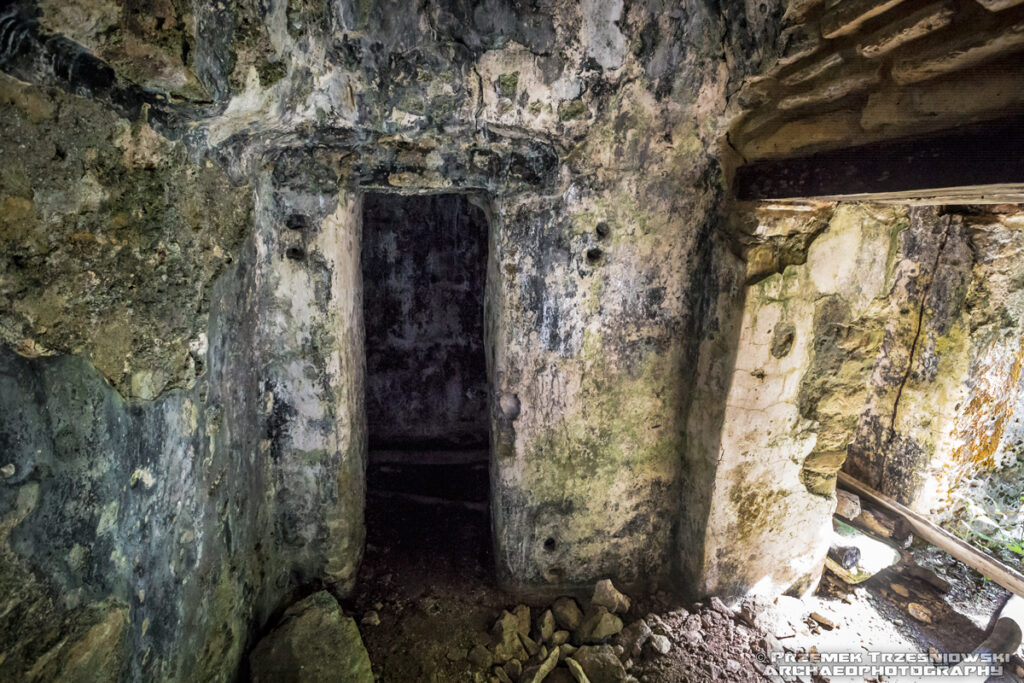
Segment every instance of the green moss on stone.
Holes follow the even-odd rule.
[[[584,102],[579,99],[562,103],[559,107],[559,118],[563,121],[568,121],[581,118],[587,113],[587,108]]]
[[[265,88],[271,87],[287,74],[287,66],[282,62],[263,60],[256,66],[261,86]]]
[[[516,95],[518,87],[519,72],[504,73],[498,77],[498,91],[502,96],[512,98]]]

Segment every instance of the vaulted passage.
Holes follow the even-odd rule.
[[[410,572],[439,573],[488,570],[488,382],[484,352],[484,302],[487,265],[487,219],[464,195],[407,196],[370,193],[364,197],[362,260],[366,362],[366,406],[369,448],[367,521],[370,547],[367,560],[409,579]],[[454,536],[459,543],[445,543]]]

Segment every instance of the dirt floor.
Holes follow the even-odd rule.
[[[969,652],[980,641],[1007,593],[941,552],[922,544],[906,550],[902,562],[855,588],[826,572],[816,594],[802,601],[785,597],[771,605],[752,600],[729,608],[718,602],[693,605],[664,593],[635,600],[622,619],[627,631],[590,650],[592,655],[614,656],[613,666],[591,683],[635,680],[644,683],[667,681],[853,680],[884,681],[925,680],[896,676],[858,677],[774,676],[769,666],[773,653],[786,652],[796,658],[825,653],[906,652],[932,654]],[[550,645],[524,662],[499,667],[489,658],[500,635],[493,629],[505,610],[514,611],[518,602],[498,589],[494,581],[485,491],[462,503],[370,490],[367,512],[367,549],[356,594],[344,605],[357,619],[378,680],[392,683],[423,682],[532,680]],[[537,603],[530,606],[529,641],[542,645],[538,623],[549,604]],[[639,648],[625,635],[641,618],[661,642],[648,638]],[[564,647],[558,667],[542,680],[572,682]],[[1019,659],[1008,667],[1009,680],[1024,673]]]

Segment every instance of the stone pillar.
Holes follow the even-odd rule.
[[[362,202],[357,192],[341,188],[342,181],[325,161],[282,157],[277,160],[274,171],[263,177],[257,196],[255,285],[262,294],[256,348],[264,356],[262,405],[267,431],[259,447],[259,456],[270,461],[274,538],[291,562],[297,580],[325,580],[344,593],[353,587],[364,540],[365,438],[362,285],[359,264]]]

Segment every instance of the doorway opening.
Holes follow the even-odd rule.
[[[490,548],[488,379],[485,356],[484,303],[488,256],[488,222],[485,213],[463,194],[407,195],[369,193],[364,196],[361,259],[363,286],[366,368],[366,410],[369,447],[367,473],[367,566],[402,575],[402,583],[453,581],[493,574]]]

